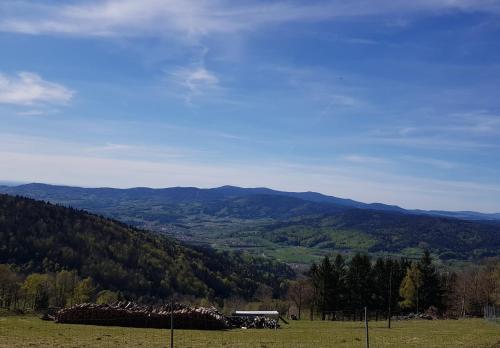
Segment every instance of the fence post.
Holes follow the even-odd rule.
[[[369,335],[368,318],[368,312],[367,307],[364,307],[365,325],[366,344],[366,348],[368,348],[370,347],[369,342]]]
[[[171,308],[170,323],[171,327],[170,329],[171,333],[170,338],[170,348],[174,348],[174,303],[172,299],[171,304]]]
[[[392,312],[391,314],[392,296],[392,280],[393,274],[392,276],[393,267],[393,263],[391,260],[391,265],[389,277],[389,292],[388,311],[387,326],[390,330],[391,326],[391,320]]]

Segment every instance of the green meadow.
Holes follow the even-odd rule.
[[[158,329],[145,329],[58,324],[41,320],[33,316],[0,316],[0,348],[41,347],[66,347],[70,348],[97,347],[121,348],[132,347],[169,347],[170,331]],[[277,330],[250,330],[210,331],[176,330],[174,334],[175,347],[187,348],[192,347],[224,347],[247,348],[295,347],[308,348],[335,347],[365,347],[365,333],[363,323],[355,322],[308,321],[304,320],[290,323]],[[500,347],[500,325],[479,319],[469,319],[465,320],[419,321],[395,321],[391,329],[387,329],[384,322],[370,322],[369,338],[371,347],[462,347],[487,348]]]

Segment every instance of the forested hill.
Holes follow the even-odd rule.
[[[215,251],[211,249],[188,247],[167,237],[136,229],[115,221],[74,209],[30,199],[0,194],[0,263],[13,264],[22,273],[45,272],[55,272],[63,269],[76,270],[81,277],[91,277],[100,288],[122,292],[126,297],[145,300],[167,299],[173,292],[197,297],[222,298],[233,296],[251,298],[259,286],[264,284],[278,291],[282,280],[293,277],[293,271],[286,266],[266,259],[251,257],[247,255]]]
[[[258,234],[252,233],[253,239],[257,235],[265,239],[282,245],[306,247],[323,250],[327,249],[346,250],[353,249],[372,253],[385,252],[397,254],[411,253],[412,249],[430,250],[444,260],[476,260],[488,257],[500,256],[500,225],[493,223],[480,223],[443,217],[423,216],[359,209],[353,209],[330,215],[279,222],[263,226]]]
[[[0,187],[0,192],[4,191],[90,211],[136,227],[158,232],[195,245],[210,245],[222,250],[244,250],[255,255],[269,255],[288,263],[308,264],[334,252],[348,253],[365,252],[376,254],[390,253],[405,256],[419,256],[423,249],[427,249],[443,261],[475,261],[487,257],[500,255],[500,225],[493,214],[488,215],[464,212],[466,216],[485,217],[484,221],[465,220],[441,215],[433,215],[428,212],[414,213],[393,206],[359,205],[354,201],[337,199],[312,192],[300,193],[281,192],[263,188],[250,189],[227,186],[213,189],[181,188],[152,189],[148,188],[123,189],[66,187],[40,184],[30,184],[13,187]]]

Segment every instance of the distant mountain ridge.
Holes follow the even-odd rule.
[[[43,199],[65,204],[69,204],[94,198],[117,200],[147,200],[165,204],[177,204],[199,202],[206,202],[231,198],[255,195],[284,196],[311,202],[333,205],[337,210],[345,208],[354,208],[396,212],[410,214],[427,215],[449,217],[467,220],[500,220],[500,213],[484,213],[469,211],[409,210],[393,205],[378,203],[365,203],[349,199],[335,197],[315,192],[292,192],[280,191],[262,187],[256,188],[245,188],[227,185],[215,188],[204,189],[193,187],[175,187],[154,189],[145,187],[140,187],[124,189],[110,188],[88,188],[32,183],[15,186],[0,186],[0,192],[3,193],[23,195],[37,199]]]
[[[39,184],[29,184],[12,187],[0,187],[0,192],[42,200],[84,210],[117,220],[130,225],[168,235],[191,244],[208,245],[224,250],[245,250],[255,255],[271,255],[284,262],[307,264],[333,252],[366,252],[379,255],[390,253],[415,258],[424,249],[429,249],[442,260],[466,260],[475,261],[485,257],[500,256],[500,220],[494,220],[497,216],[471,212],[409,211],[398,207],[378,203],[368,204],[311,192],[285,192],[262,188],[244,188],[229,186],[207,189],[191,187],[177,187],[160,189],[142,188],[121,189],[68,187]]]

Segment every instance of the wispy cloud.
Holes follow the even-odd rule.
[[[11,76],[0,74],[0,104],[28,105],[45,104],[66,104],[72,99],[75,92],[68,88],[60,84],[47,81],[35,73],[29,72],[20,72],[15,76]]]
[[[458,164],[450,161],[432,158],[421,157],[413,156],[402,156],[401,158],[402,160],[411,162],[423,165],[431,166],[439,169],[443,169],[446,170],[455,168],[459,166]]]
[[[358,106],[362,104],[360,100],[351,96],[336,94],[330,96],[330,106],[340,106],[349,107]]]
[[[355,164],[370,166],[387,165],[408,164],[409,162],[421,165],[431,166],[435,168],[446,170],[455,168],[459,166],[458,164],[450,161],[433,158],[417,156],[397,156],[393,158],[386,158],[373,156],[369,156],[356,154],[349,154],[341,157],[342,160]]]
[[[136,143],[102,142],[104,143],[78,141],[58,140],[50,138],[38,136],[30,136],[8,133],[0,133],[0,148],[6,151],[31,154],[35,153],[41,155],[59,155],[78,156],[135,160],[144,160],[154,162],[175,159],[188,158],[196,155],[200,155],[205,152],[181,147],[156,145]]]
[[[500,115],[484,110],[477,110],[473,111],[448,114],[427,122],[423,125],[413,125],[399,128],[397,133],[402,136],[413,136],[425,134],[437,134],[446,135],[452,134],[454,135],[459,134],[463,136],[476,137],[500,134]]]
[[[109,143],[88,146],[80,145],[84,154],[89,155],[103,157],[109,157],[133,159],[147,159],[153,161],[185,158],[199,153],[199,151],[188,150],[184,148],[135,144],[128,144],[107,142]]]
[[[47,114],[48,112],[47,110],[37,109],[30,109],[32,110],[20,111],[16,113],[16,114],[20,116],[38,116]]]
[[[0,20],[0,30],[31,34],[57,34],[91,36],[126,36],[149,35],[161,36],[183,34],[191,37],[216,33],[232,33],[245,30],[252,30],[266,25],[297,21],[321,21],[341,17],[351,17],[398,14],[402,15],[451,10],[500,13],[500,5],[497,1],[485,0],[434,0],[406,1],[382,0],[372,1],[360,0],[348,1],[334,0],[309,3],[301,3],[297,1],[275,1],[233,2],[226,0],[207,1],[203,0],[96,0],[89,2],[74,2],[64,5],[58,3],[51,5],[43,5],[34,1],[5,1],[2,8],[4,14]]]
[[[199,65],[197,66],[178,68],[169,74],[173,83],[177,88],[175,89],[182,91],[184,99],[188,104],[192,104],[194,98],[199,97],[206,96],[220,90],[219,80],[215,73],[206,69],[204,66]]]
[[[451,116],[451,124],[446,129],[450,131],[462,132],[474,135],[496,135],[500,134],[500,115],[491,113],[485,110],[479,110],[465,113],[456,113]]]
[[[417,122],[413,121],[406,125],[395,126],[373,129],[364,136],[361,141],[367,143],[390,145],[396,145],[408,147],[437,149],[441,150],[452,149],[479,149],[498,148],[500,145],[497,140],[497,136],[500,135],[500,115],[483,110],[448,114],[438,116],[432,112],[431,115],[416,115]]]
[[[390,164],[392,161],[388,159],[379,157],[360,155],[352,154],[351,154],[340,157],[344,160],[352,163],[361,164],[377,164],[381,165]]]
[[[318,105],[321,116],[333,114],[340,109],[343,111],[350,111],[370,108],[370,103],[365,99],[361,95],[363,87],[356,82],[346,81],[341,72],[330,69],[319,67],[268,64],[259,67],[259,73],[264,72],[265,75],[271,82],[276,84],[275,89],[289,88],[294,90],[300,98],[304,98]]]
[[[364,137],[360,140],[358,142],[369,144],[376,144],[400,146],[431,149],[447,150],[466,149],[481,149],[496,148],[500,147],[500,144],[482,141],[480,140],[470,140],[450,137],[436,136],[407,136],[403,137],[391,136],[380,136],[376,137]]]

